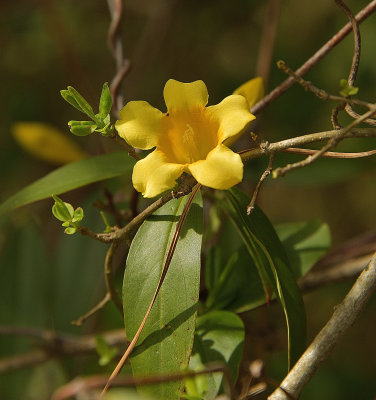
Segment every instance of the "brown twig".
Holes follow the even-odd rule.
[[[20,327],[0,327],[0,334],[9,335],[17,334],[19,335],[35,337],[40,341],[39,345],[40,349],[31,351],[23,354],[8,357],[0,359],[0,374],[10,372],[16,370],[33,366],[47,361],[52,358],[78,355],[96,352],[96,337],[98,334],[92,335],[76,336],[64,334],[53,331],[31,329],[35,332],[30,336],[30,328]],[[117,346],[124,345],[125,341],[124,329],[99,333],[109,346]]]
[[[333,315],[285,378],[280,385],[268,398],[268,400],[284,400],[297,399],[301,392],[320,366],[329,356],[336,345],[361,312],[376,289],[376,252],[372,259],[359,276],[352,288],[346,296],[342,303],[335,307]]]
[[[122,147],[127,151],[130,156],[137,160],[140,160],[141,158],[137,153],[135,149],[131,146],[115,132],[110,137],[114,140]]]
[[[365,137],[376,137],[376,128],[353,128],[346,132],[344,132],[345,128],[338,130],[326,131],[299,136],[273,143],[267,143],[262,146],[255,148],[244,150],[239,153],[241,156],[243,162],[247,162],[251,160],[274,152],[274,153],[281,152],[287,149],[299,146],[318,142],[327,140],[337,136],[339,134],[343,134],[344,138]]]
[[[291,164],[289,164],[284,167],[275,169],[273,172],[273,176],[274,178],[285,175],[286,173],[299,168],[302,168],[313,163],[315,161],[323,154],[329,150],[337,145],[345,136],[349,132],[355,127],[366,119],[370,117],[375,114],[376,110],[376,104],[370,110],[364,114],[359,118],[355,120],[351,123],[345,128],[337,131],[337,135],[333,136],[328,142],[325,146],[324,146],[318,151],[312,155],[310,155],[302,161]]]
[[[115,220],[116,224],[117,227],[121,227],[123,223],[124,220],[123,215],[121,215],[115,205],[112,193],[106,188],[104,190],[104,196],[106,197],[106,201],[108,208],[109,211],[113,216]]]
[[[123,309],[122,302],[116,289],[113,282],[113,270],[112,266],[113,260],[113,256],[119,243],[114,241],[110,246],[107,252],[105,259],[105,270],[104,268],[105,276],[105,280],[107,291],[111,299],[114,303],[120,312],[120,313],[123,318]]]
[[[285,73],[291,77],[307,91],[311,92],[317,97],[322,100],[329,101],[327,100],[343,102],[347,102],[365,107],[369,109],[373,107],[373,103],[366,102],[358,99],[353,99],[345,97],[330,94],[324,90],[315,86],[309,81],[306,80],[300,76],[288,66],[286,62],[280,59],[277,63],[277,67]]]
[[[321,157],[331,158],[346,159],[352,159],[366,157],[376,154],[376,150],[369,150],[371,151],[357,152],[326,152],[321,155]],[[318,150],[307,149],[299,148],[288,148],[284,150],[281,152],[295,154],[314,155]]]
[[[91,317],[100,310],[111,300],[111,296],[109,292],[107,292],[103,298],[93,307],[86,313],[75,320],[71,323],[77,326],[81,326],[87,319]]]
[[[121,33],[121,26],[123,14],[123,0],[107,0],[107,1],[111,16],[111,21],[108,33],[108,44],[116,63],[116,73],[111,83],[110,88],[114,101],[114,107],[116,113],[123,107],[123,98],[121,94],[118,94],[123,80],[125,76],[130,70],[130,61],[123,58],[123,49]]]
[[[230,374],[226,366],[222,364],[214,363],[199,371],[187,371],[167,374],[151,375],[142,377],[126,376],[120,376],[115,379],[112,384],[115,387],[121,387],[145,385],[181,380],[186,378],[215,373],[222,373],[224,378],[224,386],[225,390],[232,400],[233,399],[231,380]],[[84,391],[100,388],[106,383],[108,377],[101,375],[98,375],[85,378],[76,378],[56,391],[53,395],[52,400],[63,400],[76,395]]]
[[[266,169],[261,176],[258,182],[254,191],[250,202],[248,206],[246,211],[248,216],[249,215],[250,215],[253,210],[254,209],[258,194],[261,188],[261,185],[270,174],[272,170],[273,166],[274,157],[275,153],[271,153],[270,152],[268,165]]]
[[[348,83],[350,86],[354,86],[355,81],[359,65],[360,60],[361,46],[361,38],[358,23],[355,17],[351,11],[347,6],[342,0],[335,0],[336,4],[345,12],[350,22],[353,31],[354,39],[354,49],[352,63],[348,77]]]
[[[340,263],[336,263],[329,267],[316,270],[312,270],[298,281],[299,287],[302,292],[306,293],[330,284],[337,283],[356,276],[366,267],[372,257],[373,252],[359,257],[351,258]]]
[[[348,23],[339,31],[325,44],[298,69],[295,71],[298,75],[302,76],[306,73],[324,57],[339,43],[350,33],[352,28],[351,23]],[[295,83],[294,79],[290,77],[283,82],[261,100],[253,106],[251,111],[254,115],[258,113],[273,101],[275,100],[291,87]],[[373,0],[356,15],[355,17],[358,23],[362,22],[376,10],[376,0]]]

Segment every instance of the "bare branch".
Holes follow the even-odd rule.
[[[77,326],[81,326],[85,321],[96,313],[104,307],[111,299],[110,293],[107,292],[103,298],[93,307],[87,312],[76,320],[72,321],[72,325],[73,324]]]
[[[339,31],[325,44],[298,69],[295,71],[298,75],[302,76],[306,73],[324,57],[339,43],[351,32],[352,27],[351,23],[348,23]],[[290,77],[283,82],[261,100],[253,106],[251,111],[254,115],[258,113],[273,101],[283,94],[286,91],[294,84],[294,79]],[[376,0],[373,0],[356,15],[355,17],[358,23],[362,22],[376,10]]]
[[[320,156],[323,157],[330,158],[347,159],[351,159],[367,157],[371,156],[375,154],[376,154],[376,150],[369,150],[371,151],[357,152],[325,152]],[[282,150],[282,152],[287,153],[295,154],[314,155],[318,150],[298,148],[287,148],[289,149]]]
[[[374,253],[372,260],[360,275],[351,289],[341,304],[336,307],[333,315],[282,382],[278,388],[268,397],[268,400],[286,400],[297,399],[301,392],[320,366],[329,356],[335,346],[363,309],[376,289],[376,253]]]
[[[273,143],[265,143],[259,147],[239,152],[243,162],[247,162],[252,159],[260,157],[267,154],[280,152],[293,147],[314,143],[327,140],[337,136],[343,133],[344,138],[365,137],[376,137],[376,128],[352,128],[348,131],[344,132],[346,128],[337,130],[326,131],[299,136]]]
[[[224,378],[224,387],[230,398],[233,398],[230,373],[225,365],[216,363],[213,363],[201,371],[187,371],[175,373],[155,375],[151,375],[142,377],[124,376],[119,376],[114,380],[112,385],[115,387],[121,387],[145,385],[181,380],[185,378],[208,374],[211,373],[222,373]],[[96,375],[85,378],[76,378],[56,391],[53,395],[52,400],[64,400],[85,391],[96,389],[101,387],[106,383],[107,377],[103,375]]]
[[[96,343],[95,339],[98,334],[92,335],[86,335],[78,337],[71,335],[63,334],[52,331],[31,329],[35,332],[30,336],[30,328],[18,327],[0,327],[0,334],[5,334],[10,335],[17,334],[27,336],[37,337],[41,341],[40,345],[40,349],[28,352],[20,355],[12,356],[0,359],[0,374],[36,365],[45,362],[51,358],[92,353],[96,353]],[[109,346],[124,346],[126,342],[125,334],[123,329],[99,333]]]
[[[273,177],[283,176],[286,173],[299,168],[302,168],[313,163],[315,161],[326,152],[337,145],[346,135],[350,131],[359,124],[376,113],[376,104],[370,110],[364,114],[359,118],[355,120],[351,123],[345,128],[341,130],[337,130],[338,133],[329,140],[329,142],[313,155],[309,155],[306,159],[296,163],[290,164],[282,168],[278,168],[273,171]]]
[[[250,215],[254,208],[258,194],[261,188],[261,185],[270,174],[272,170],[273,166],[274,157],[274,153],[270,153],[268,165],[266,169],[261,176],[258,182],[254,191],[250,202],[247,208],[247,215]]]

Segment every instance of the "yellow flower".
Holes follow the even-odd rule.
[[[239,154],[235,153],[226,146],[227,140],[244,132],[255,116],[250,113],[248,101],[241,95],[230,95],[217,105],[206,107],[208,100],[208,94],[206,86],[201,80],[190,83],[183,83],[170,79],[166,84],[164,90],[164,97],[167,108],[167,113],[163,113],[146,102],[142,101],[130,101],[120,112],[120,119],[115,125],[119,135],[135,148],[146,150],[156,147],[156,149],[135,165],[132,178],[134,187],[146,197],[153,197],[175,186],[177,180],[183,172],[190,173],[200,184],[217,189],[228,189],[241,181],[243,176],[243,165]]]
[[[23,149],[37,158],[55,165],[59,165],[81,160],[88,157],[88,154],[83,151],[68,135],[51,125],[43,122],[18,122],[12,125],[12,134],[16,140]]]

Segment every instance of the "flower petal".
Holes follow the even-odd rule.
[[[208,101],[208,94],[206,86],[204,82],[200,80],[189,83],[184,83],[171,79],[167,81],[164,90],[164,97],[168,112],[173,113],[177,111],[185,111],[205,107]]]
[[[121,137],[127,141],[133,147],[145,150],[150,149],[157,145],[158,139],[162,131],[161,121],[163,117],[163,113],[157,109],[153,107],[148,103],[144,101],[131,101],[125,105],[119,113],[120,119],[116,122],[115,127]]]
[[[188,168],[191,173],[198,182],[203,185],[216,189],[228,189],[241,181],[243,177],[243,164],[239,155],[222,144],[220,144],[210,152],[205,160],[202,160],[189,165]]]
[[[234,94],[238,94],[243,96],[247,99],[250,108],[260,100],[264,97],[264,88],[263,79],[260,77],[256,77],[246,82],[234,91]]]
[[[231,144],[243,133],[255,117],[254,115],[250,113],[247,100],[242,95],[231,95],[224,99],[221,103],[213,106],[207,107],[207,112],[209,112],[214,119],[218,121],[219,125],[218,138],[220,143],[223,143],[226,139],[231,138],[229,141],[225,141],[227,146],[231,140]]]
[[[183,173],[184,165],[167,162],[166,157],[161,151],[155,150],[143,159],[137,162],[134,167],[132,177],[133,185],[137,191],[141,192],[143,196],[149,198],[154,197],[163,192],[174,187],[176,183],[176,179]]]

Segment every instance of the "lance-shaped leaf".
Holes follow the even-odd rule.
[[[99,106],[99,112],[98,117],[102,120],[107,117],[107,116],[110,112],[112,107],[112,98],[110,90],[107,83],[104,83],[102,89]]]
[[[86,136],[92,133],[96,130],[97,126],[96,124],[91,121],[69,121],[68,124],[72,133],[77,136]]]
[[[86,100],[76,89],[71,86],[68,86],[68,90],[69,94],[74,100],[78,105],[82,112],[83,112],[95,121],[96,121],[96,118],[92,108],[88,102]],[[75,104],[73,103],[66,99],[67,96],[65,96],[61,93],[63,97],[73,105]]]
[[[242,320],[235,314],[228,311],[219,310],[217,311],[212,311],[198,317],[197,322],[192,356],[190,362],[190,369],[197,371],[204,369],[205,365],[216,362],[222,362],[228,369],[232,379],[232,385],[236,382],[240,362],[242,354],[244,338],[244,326]],[[216,373],[214,374],[210,374],[194,378],[195,384],[195,389],[199,392],[200,398],[207,400],[213,400],[217,395],[220,389],[223,378],[223,374]]]
[[[134,164],[134,160],[125,152],[117,152],[109,154],[94,157],[80,161],[71,163],[55,170],[16,193],[0,205],[0,214],[30,203],[69,191],[89,184],[95,182],[122,175],[130,172]]]
[[[288,343],[288,368],[290,368],[299,358],[305,347],[306,326],[305,311],[301,295],[292,272],[289,266],[288,259],[283,247],[272,225],[268,219],[259,208],[256,207],[249,217],[247,216],[246,209],[249,202],[248,196],[236,189],[232,189],[226,192],[226,209],[234,224],[242,238],[260,274],[260,269],[271,284],[275,294],[283,309],[287,325]]]
[[[181,371],[188,367],[188,362],[192,349],[199,292],[200,258],[202,235],[202,200],[198,195],[193,203],[181,232],[179,240],[168,271],[140,337],[130,359],[134,375],[162,374]],[[157,286],[177,223],[187,200],[187,196],[169,202],[158,210],[143,223],[133,240],[129,253],[124,277],[123,300],[125,324],[128,340],[132,340],[144,317]],[[166,400],[179,399],[183,386],[183,382],[171,382],[138,388],[140,392],[152,394],[157,398]]]

